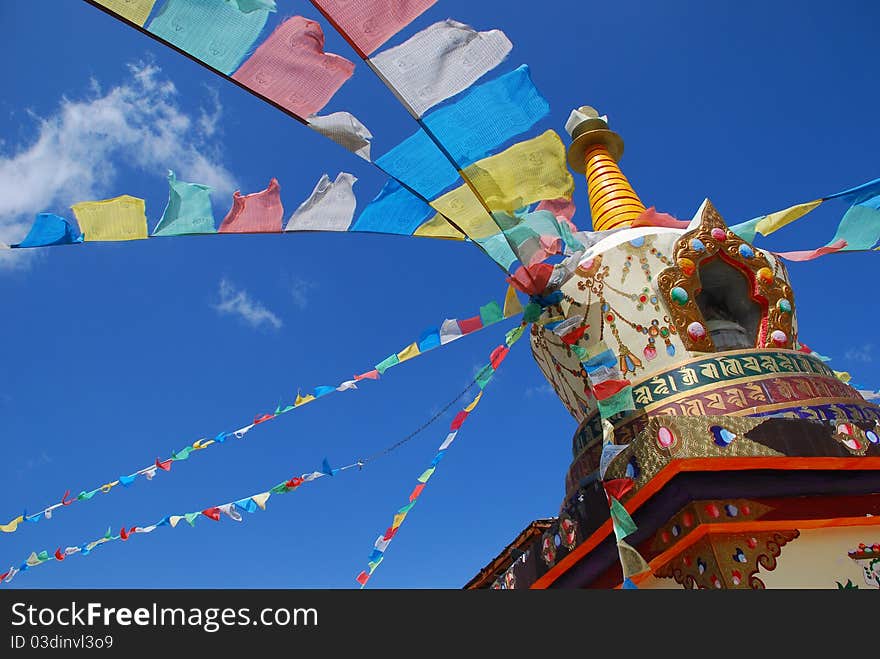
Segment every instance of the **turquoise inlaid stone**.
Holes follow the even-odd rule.
[[[680,306],[684,306],[689,300],[689,296],[687,292],[684,288],[680,287],[674,287],[670,292],[670,296],[673,301]]]

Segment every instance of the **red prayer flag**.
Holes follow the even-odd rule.
[[[315,4],[341,32],[345,34],[364,56],[369,55],[435,3],[435,0],[315,0]]]
[[[67,501],[67,498],[70,494],[70,490],[66,490],[66,491],[62,497],[62,498],[61,502],[63,506],[67,506],[71,504],[75,501],[76,501],[76,498],[71,499]]]
[[[848,244],[846,240],[840,239],[829,245],[810,250],[779,252],[776,255],[790,261],[800,262],[812,260],[821,256],[837,252],[843,250]]]
[[[128,540],[129,535],[124,526],[120,530],[120,538],[124,541]]]
[[[420,495],[426,484],[418,484],[413,490],[409,497],[409,501],[411,502],[417,499]]]
[[[493,368],[497,369],[500,364],[506,357],[509,352],[509,347],[502,345],[500,345],[494,349],[490,355],[490,362]]]
[[[359,381],[366,379],[379,380],[379,371],[374,369],[363,374],[359,375],[354,375],[354,380]]]
[[[483,326],[480,316],[476,316],[468,319],[457,320],[457,322],[462,334],[467,334],[482,328]]]
[[[371,576],[364,571],[362,571],[356,578],[357,582],[361,584],[362,586],[366,584],[370,577]]]
[[[604,481],[603,484],[607,494],[619,500],[631,490],[634,486],[634,480],[630,478],[619,478],[611,480]]]
[[[218,229],[218,233],[278,233],[282,232],[283,208],[280,196],[280,186],[276,179],[272,178],[266,190],[246,195],[242,195],[239,190],[233,193],[233,205]]]
[[[221,510],[217,507],[212,507],[202,511],[202,514],[211,519],[215,521],[220,521]]]
[[[593,392],[597,400],[604,400],[618,393],[631,384],[628,380],[617,380],[609,379],[593,385]]]
[[[0,575],[0,581],[2,581],[8,576],[9,572],[8,571]]]
[[[303,119],[321,110],[353,72],[354,64],[343,57],[324,52],[324,33],[319,24],[300,16],[294,16],[281,23],[274,31],[239,68],[231,77],[245,86],[267,97]]]
[[[546,288],[553,271],[553,266],[546,263],[538,263],[527,267],[519,266],[513,275],[507,278],[508,283],[529,296],[540,295]]]
[[[291,488],[289,489],[294,489],[298,487],[303,483],[303,479],[298,477],[294,477],[289,480],[285,483],[286,487]]]
[[[161,469],[165,471],[170,471],[172,462],[172,460],[170,459],[164,461],[160,461],[157,457],[155,463],[157,468]]]
[[[254,418],[254,425],[262,423],[273,418],[274,418],[274,414],[268,413],[261,416]]]
[[[679,220],[668,214],[657,212],[654,207],[650,207],[632,222],[631,227],[635,228],[642,227],[662,227],[682,229],[686,229],[691,222],[687,220]]]
[[[450,427],[451,430],[458,430],[462,425],[469,413],[461,409],[458,413],[453,420]]]
[[[57,561],[62,561],[66,558],[60,547],[56,550],[56,551],[54,555]],[[0,580],[2,580],[3,576],[0,576]]]
[[[390,527],[386,530],[385,536],[384,534],[383,539],[387,541],[393,538],[393,537],[396,533],[399,527],[394,528]]]
[[[590,325],[582,325],[582,326],[562,336],[562,341],[568,345],[572,345],[581,339],[586,331]]]

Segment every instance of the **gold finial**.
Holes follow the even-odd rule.
[[[573,170],[586,175],[594,231],[598,231],[628,226],[645,211],[645,207],[616,163],[623,154],[624,147],[622,138],[608,128],[607,117],[601,116],[591,106],[583,106],[572,112],[565,126],[573,141],[568,150],[568,163]]]

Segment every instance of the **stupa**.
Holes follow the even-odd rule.
[[[586,176],[593,230],[570,278],[534,298],[541,310],[531,329],[531,350],[540,369],[578,426],[572,441],[572,461],[565,478],[565,494],[557,516],[532,522],[467,584],[465,588],[878,588],[880,581],[880,409],[837,377],[819,356],[799,343],[794,289],[783,261],[737,236],[707,198],[686,227],[664,220],[645,206],[619,166],[624,141],[592,107],[574,110],[566,127],[570,136],[569,167]],[[634,524],[622,532],[609,515],[611,495],[622,503]]]

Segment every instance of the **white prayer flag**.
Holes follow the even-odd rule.
[[[353,190],[353,185],[358,179],[348,172],[340,172],[333,183],[325,173],[318,182],[308,199],[301,204],[291,216],[284,231],[347,231],[352,221],[356,206],[356,200]]]
[[[370,141],[373,136],[367,127],[349,112],[342,111],[323,116],[317,115],[308,116],[308,124],[312,129],[339,144],[345,148],[370,162]]]
[[[390,48],[372,57],[370,61],[406,104],[419,116],[433,106],[468,88],[481,77],[499,65],[512,49],[512,44],[503,32],[496,30],[478,32],[469,26],[448,18],[430,26],[396,47]]]

